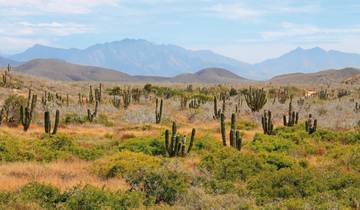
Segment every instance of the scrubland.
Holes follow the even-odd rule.
[[[249,86],[212,85],[126,84],[102,83],[101,96],[94,119],[90,120],[87,111],[94,113],[98,97],[95,90],[99,91],[99,82],[68,82],[52,81],[11,73],[11,79],[0,88],[0,102],[4,109],[0,131],[0,209],[360,209],[360,131],[358,124],[360,107],[355,106],[360,99],[358,86],[341,84],[325,87],[306,87],[280,86],[257,83],[254,87],[263,88],[267,102],[253,113],[249,108],[245,97]],[[189,153],[172,155],[166,142],[167,129],[171,137],[173,122],[176,122],[176,129],[180,139],[183,135],[187,135],[187,142],[178,143],[188,149],[192,130],[197,131]],[[20,106],[27,106],[28,92],[30,88],[37,98],[29,129],[24,131],[19,115]],[[55,109],[60,111],[59,124],[56,134],[44,133],[44,112],[49,111],[51,124],[54,128]],[[283,126],[283,115],[288,116],[290,98],[292,98],[292,111],[298,112],[298,122],[291,126]],[[263,110],[271,110],[273,129],[268,135],[264,133],[262,126]],[[214,96],[217,97],[217,107],[223,115],[226,129],[226,147],[222,138],[220,118],[214,117]],[[304,127],[310,113],[317,122],[316,132],[309,133]],[[229,131],[233,125],[240,136],[231,147]],[[156,110],[159,115],[160,108],[156,109],[156,99],[164,101],[160,122],[156,122]],[[309,88],[318,90],[318,95],[308,98],[302,97]],[[232,115],[236,117],[235,123],[231,124]],[[347,94],[337,94],[345,89]],[[90,94],[90,84],[94,92]],[[180,105],[187,99],[186,105]],[[222,108],[225,100],[225,112]]]

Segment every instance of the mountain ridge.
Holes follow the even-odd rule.
[[[170,77],[176,76],[180,74],[193,73],[200,69],[209,68],[213,67],[227,69],[243,77],[258,80],[266,80],[278,75],[297,72],[309,73],[329,69],[336,69],[349,67],[360,68],[360,55],[355,53],[349,53],[333,50],[325,50],[319,47],[307,49],[299,47],[289,52],[277,57],[265,60],[259,63],[251,64],[218,54],[208,50],[189,50],[173,44],[155,44],[143,39],[122,39],[124,40],[103,43],[90,46],[84,49],[71,48],[67,49],[52,47],[37,44],[21,53],[9,57],[10,59],[22,61],[27,61],[38,58],[51,59],[60,59],[76,64],[94,66],[121,71],[133,75],[157,76]]]

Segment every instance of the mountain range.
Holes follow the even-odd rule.
[[[360,54],[348,53],[333,50],[327,51],[318,47],[309,49],[298,48],[277,58],[269,59],[259,63],[251,64],[244,62],[205,50],[189,50],[178,46],[172,45],[155,44],[145,40],[139,39],[125,39],[121,41],[93,45],[85,49],[64,49],[51,47],[40,45],[36,45],[19,54],[13,55],[5,59],[0,59],[0,66],[8,62],[15,65],[19,62],[26,62],[35,59],[57,59],[66,61],[70,63],[116,70],[132,75],[172,77],[180,74],[183,78],[190,73],[195,73],[201,69],[210,68],[217,68],[226,69],[242,77],[255,80],[266,80],[278,75],[301,72],[306,73],[329,69],[336,69],[349,67],[360,68]]]

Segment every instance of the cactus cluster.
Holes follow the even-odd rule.
[[[283,125],[286,126],[291,127],[297,124],[298,124],[299,114],[298,112],[292,111],[292,104],[293,96],[290,97],[290,98],[288,114],[288,119],[285,114],[284,116],[283,114]]]
[[[160,124],[161,122],[162,115],[163,111],[163,99],[160,100],[160,106],[159,104],[159,100],[160,99],[156,98],[156,106],[155,110],[156,124]]]
[[[236,114],[234,112],[231,117],[231,127],[229,136],[230,138],[230,146],[236,148],[240,151],[241,150],[242,138],[241,138],[239,130],[237,128],[236,118]],[[220,127],[223,145],[225,146],[227,145],[226,136],[226,131],[225,118],[224,113],[221,113],[220,119]]]
[[[264,133],[264,134],[271,135],[273,134],[273,131],[274,127],[272,121],[272,115],[271,111],[264,111],[264,113],[262,117],[262,126]]]
[[[308,119],[305,123],[305,130],[309,133],[307,134],[311,134],[315,132],[316,132],[317,126],[317,119],[313,119],[311,114],[310,113]]]
[[[50,117],[50,112],[48,111],[47,110],[44,114],[44,123],[45,133],[49,134],[50,135],[55,135],[57,132],[60,120],[60,111],[58,110],[56,110],[54,126],[53,129],[52,129]]]
[[[115,108],[119,109],[121,105],[121,99],[119,98],[115,95],[114,95],[112,100],[112,104]]]
[[[183,110],[187,108],[188,101],[188,97],[183,95],[182,95],[180,99],[180,104],[181,110]]]
[[[347,96],[351,94],[352,93],[348,90],[344,89],[340,89],[339,91],[338,89],[337,96],[339,99],[345,96]]]
[[[189,108],[192,109],[196,109],[200,108],[200,105],[201,103],[200,99],[194,98],[190,101],[189,106]]]
[[[217,102],[217,98],[218,97],[214,96],[214,112],[213,119],[217,120],[221,117],[221,113],[225,113],[226,107],[226,98],[224,95],[219,98],[222,98],[222,109],[218,109]]]
[[[287,103],[286,102],[289,97],[289,92],[287,88],[281,88],[278,90],[277,99],[278,97],[278,102],[281,104]]]
[[[95,107],[93,112],[89,109],[87,109],[87,117],[89,122],[93,122],[93,121],[97,115],[98,106],[99,102],[97,100],[95,103]]]
[[[329,96],[327,89],[323,90],[323,89],[319,91],[318,96],[320,100],[326,100],[330,97]]]
[[[122,94],[124,109],[127,109],[129,106],[131,102],[131,93],[129,89],[124,91],[123,90]]]
[[[5,87],[9,86],[10,80],[11,78],[10,73],[12,68],[10,64],[8,64],[7,69],[2,76],[2,86]]]
[[[250,88],[245,91],[244,96],[245,94],[245,99],[248,106],[251,110],[253,112],[257,112],[261,110],[266,103],[267,102],[266,93],[263,89],[259,89],[250,87]]]
[[[22,105],[20,108],[20,119],[21,123],[23,126],[23,130],[26,131],[29,129],[31,122],[33,114],[33,112],[35,108],[37,100],[37,95],[32,95],[32,93],[31,89],[29,89],[27,102],[27,106],[24,108]]]
[[[187,140],[185,135],[183,136],[177,134],[177,127],[175,122],[173,122],[171,136],[169,130],[165,130],[165,147],[167,152],[170,158],[171,157],[181,156],[183,157],[190,153],[195,139],[196,130],[193,128],[192,130],[190,142],[188,148],[186,148],[187,144]]]

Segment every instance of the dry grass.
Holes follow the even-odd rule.
[[[0,191],[14,191],[27,184],[34,181],[55,186],[62,190],[64,190],[76,186],[83,186],[87,184],[98,187],[104,187],[112,191],[128,189],[128,186],[124,180],[117,178],[108,179],[104,180],[97,176],[91,173],[89,168],[91,163],[83,161],[74,161],[72,162],[55,162],[43,164],[30,162],[31,163],[7,163],[0,165]]]

